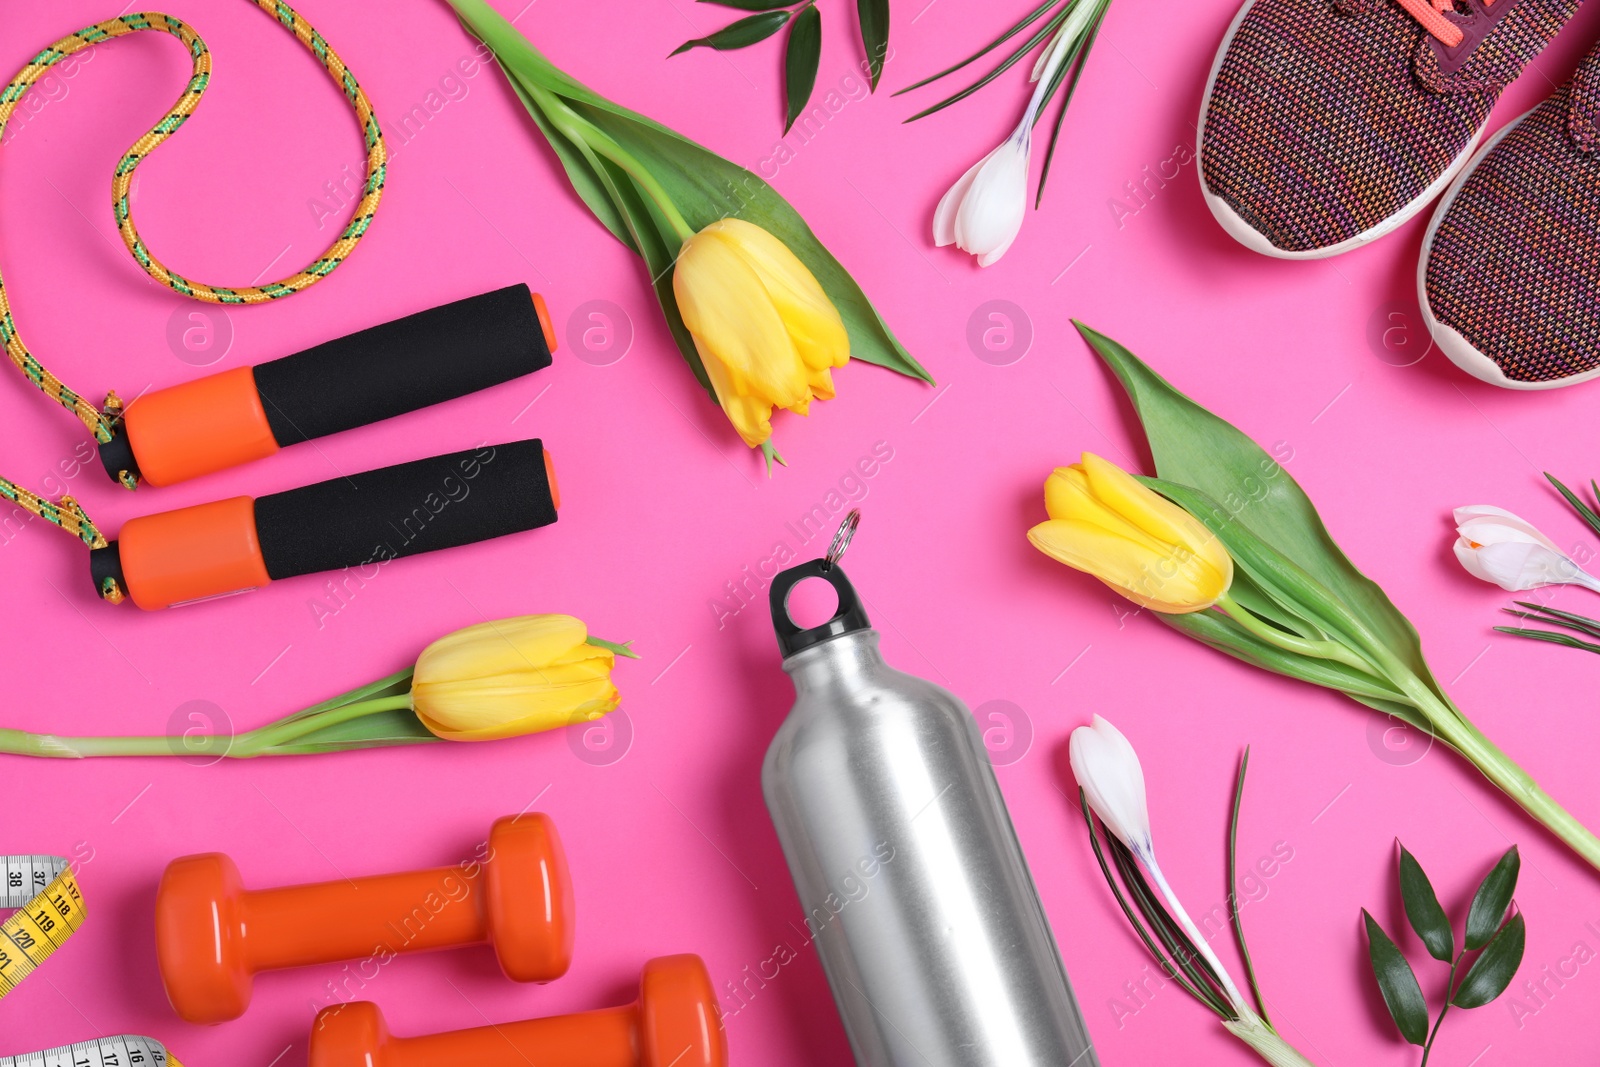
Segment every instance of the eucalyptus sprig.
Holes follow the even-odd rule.
[[[821,42],[821,13],[815,0],[797,3],[793,0],[698,0],[752,13],[707,36],[688,40],[671,52],[672,57],[701,46],[723,51],[741,49],[772,37],[787,26],[789,31],[785,49],[785,91],[787,115],[784,130],[786,134],[805,109],[812,94],[820,64]],[[870,90],[875,91],[887,56],[890,17],[888,0],[857,0],[857,17],[865,53]]]
[[[1045,0],[1010,28],[966,58],[895,93],[895,97],[930,84],[962,70],[1043,20],[1042,24],[990,70],[964,88],[907,118],[908,123],[932,115],[967,97],[999,77],[1035,49],[1043,46],[1030,80],[1037,81],[1044,73],[1045,61],[1055,49],[1054,35],[1069,33],[1072,38],[1064,44],[1065,57],[1051,71],[1040,105],[1032,119],[1036,126],[1045,108],[1059,94],[1064,99],[1055,119],[1034,204],[1039,206],[1067,109],[1110,4],[1110,0]],[[1068,24],[1069,16],[1086,5],[1088,9]]]
[[[1520,868],[1520,855],[1515,845],[1504,854],[1479,885],[1471,903],[1461,949],[1457,952],[1453,930],[1428,878],[1414,856],[1397,842],[1399,887],[1408,922],[1434,960],[1450,965],[1444,1000],[1430,1029],[1428,1007],[1415,973],[1396,944],[1366,910],[1362,909],[1372,969],[1388,1010],[1405,1040],[1424,1049],[1420,1067],[1425,1067],[1443,1021],[1451,1007],[1469,1009],[1484,1006],[1505,991],[1522,961],[1526,940],[1525,920],[1520,912],[1509,913],[1515,906],[1513,896]],[[1463,972],[1462,965],[1471,953],[1477,954]]]

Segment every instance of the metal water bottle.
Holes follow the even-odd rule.
[[[803,906],[806,931],[816,945],[859,1067],[1099,1067],[1097,1058],[1031,878],[975,720],[951,692],[887,666],[856,592],[837,565],[838,540],[828,556],[784,571],[772,582],[770,598],[774,629],[798,698],[767,752],[762,772],[763,790]],[[797,583],[812,576],[827,580],[838,593],[838,610],[824,624],[803,630],[790,619],[786,598]]]

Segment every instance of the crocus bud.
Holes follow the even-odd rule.
[[[1454,514],[1459,537],[1454,546],[1456,556],[1466,570],[1476,577],[1510,591],[1522,591],[1550,584],[1577,584],[1600,592],[1600,581],[1590,575],[1531,524],[1508,511],[1487,505],[1476,505],[1455,509]]]
[[[830,369],[843,366],[851,354],[848,334],[840,314],[809,269],[777,237],[758,226],[736,218],[724,218],[706,227],[684,242],[673,271],[673,288],[678,308],[721,406],[747,446],[758,447],[772,436],[771,415],[775,407],[806,415],[812,399],[830,400],[836,395]]]
[[[597,718],[616,708],[621,698],[610,677],[615,658],[612,650],[589,643],[585,623],[568,615],[546,614],[481,623],[447,635],[427,647],[416,662],[411,694],[413,710],[429,731],[444,739],[459,741],[490,740],[546,730]]]
[[[1099,715],[1094,715],[1091,725],[1073,729],[1069,743],[1070,763],[1076,780],[1083,789],[1090,807],[1110,832],[1142,859],[1154,855],[1145,783],[1141,763],[1132,745],[1118,729]]]
[[[1051,519],[1030,529],[1029,542],[1052,558],[1092,575],[1138,604],[1169,615],[1207,610],[1230,589],[1234,561],[1218,538],[1188,512],[1164,498],[1115,465],[1091,453],[1084,453],[1080,463],[1054,471],[1045,484],[1046,509]]]
[[[1007,251],[1019,233],[1026,213],[1032,123],[1022,125],[1000,145],[968,170],[943,197],[936,208],[933,225],[935,243],[940,247],[954,244],[962,250],[978,256],[979,266],[990,266]]]

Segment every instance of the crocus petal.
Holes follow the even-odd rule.
[[[1137,754],[1125,736],[1103,717],[1095,715],[1090,726],[1076,728],[1068,741],[1070,764],[1091,808],[1111,833],[1142,858],[1153,857],[1153,851],[1144,775]]]
[[[956,242],[956,221],[957,215],[977,173],[994,153],[991,152],[970,167],[944,195],[937,206],[933,223],[933,233],[936,246],[943,247]]]
[[[1458,531],[1467,540],[1480,544],[1492,544],[1508,542],[1537,543],[1555,552],[1561,551],[1553,542],[1530,523],[1510,512],[1486,504],[1455,509],[1454,515]]]
[[[1538,543],[1506,541],[1487,545],[1476,545],[1463,538],[1455,543],[1455,554],[1465,569],[1476,577],[1510,591],[1522,591],[1552,584],[1581,584],[1593,587],[1594,580],[1565,555],[1551,550]]]
[[[974,177],[958,211],[955,226],[956,244],[965,251],[992,261],[1008,248],[1019,232],[1026,213],[1029,152],[1032,138],[1023,130],[1023,135],[1010,137],[986,159]]]

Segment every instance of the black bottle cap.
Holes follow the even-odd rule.
[[[784,571],[775,577],[770,588],[770,609],[780,651],[785,659],[799,651],[835,637],[870,629],[870,623],[855,590],[839,566],[824,559],[816,559]],[[838,606],[832,618],[815,627],[801,628],[792,621],[787,609],[787,599],[791,591],[802,581],[813,577],[823,579],[832,585],[838,596]]]

